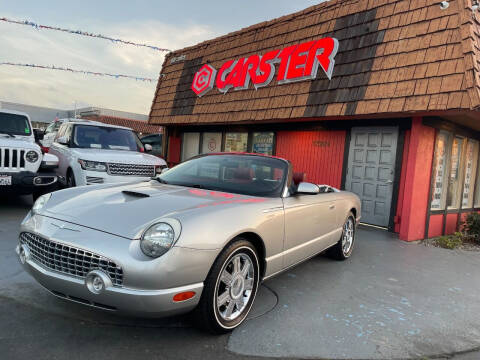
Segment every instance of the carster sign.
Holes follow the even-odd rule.
[[[247,58],[242,58],[225,62],[218,72],[213,66],[206,64],[196,73],[192,85],[192,90],[199,96],[203,96],[216,86],[220,92],[226,93],[231,89],[239,90],[248,89],[251,84],[257,89],[269,85],[274,77],[278,66],[277,81],[282,84],[315,79],[320,66],[327,76],[331,80],[335,62],[335,56],[338,50],[338,39],[327,37],[278,50],[274,50],[262,55],[252,55]]]

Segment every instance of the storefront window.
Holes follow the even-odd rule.
[[[200,133],[190,133],[186,132],[188,133],[184,133],[183,137],[182,150],[182,161],[189,159],[199,154],[200,137]]]
[[[253,137],[252,150],[253,153],[256,153],[268,155],[273,155],[274,137],[274,133],[272,132],[260,132],[258,133],[253,133]]]
[[[222,137],[222,133],[203,133],[202,142],[202,154],[211,153],[221,152]]]
[[[457,209],[460,207],[461,193],[461,188],[463,180],[464,161],[462,161],[463,156],[464,148],[463,148],[465,140],[457,136],[454,138],[452,146],[450,173],[448,185],[448,194],[447,203],[448,209]]]
[[[225,142],[225,152],[247,152],[248,137],[248,133],[226,133]]]
[[[431,208],[433,210],[441,210],[445,209],[446,193],[446,186],[444,186],[446,178],[446,171],[448,160],[447,162],[448,153],[447,149],[450,141],[450,135],[447,133],[442,131],[437,136],[435,156],[434,163],[434,179],[432,195]]]
[[[480,206],[480,165],[479,167],[477,162],[476,166],[477,164],[476,178],[475,185],[473,185],[475,183],[472,183],[472,187],[473,186],[475,186],[474,202],[474,206],[475,208],[479,208]]]
[[[464,184],[463,188],[462,203],[462,208],[473,208],[473,194],[474,196],[473,187],[475,183],[477,169],[478,159],[479,145],[478,141],[472,140],[469,139],[467,145],[466,152]]]

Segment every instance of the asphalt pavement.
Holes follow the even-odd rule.
[[[56,299],[37,284],[20,268],[14,251],[17,241],[19,223],[32,205],[29,197],[0,199],[0,358],[9,359],[126,359],[217,359],[266,358],[385,359],[430,358],[468,360],[480,360],[480,253],[445,250],[400,242],[394,235],[383,231],[365,228],[359,230],[353,258],[346,262],[337,262],[318,256],[263,284],[248,321],[230,335],[213,336],[196,329],[187,316],[164,319],[139,319],[123,317]]]

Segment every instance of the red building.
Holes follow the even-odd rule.
[[[219,151],[248,151],[272,154],[290,159],[296,171],[306,172],[308,181],[328,184],[357,193],[362,200],[364,222],[398,232],[401,239],[409,241],[455,232],[466,213],[480,210],[480,180],[479,153],[480,127],[479,28],[480,12],[472,10],[472,0],[450,0],[447,8],[441,7],[439,1],[361,0],[332,0],[293,14],[260,24],[169,54],[165,61],[150,114],[150,123],[166,126],[168,162],[175,164],[199,153]]]

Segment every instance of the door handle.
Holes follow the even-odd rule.
[[[330,211],[331,210],[335,209],[335,204],[334,206],[333,204],[329,206]]]
[[[391,180],[386,181],[387,184],[393,184],[393,181]]]

